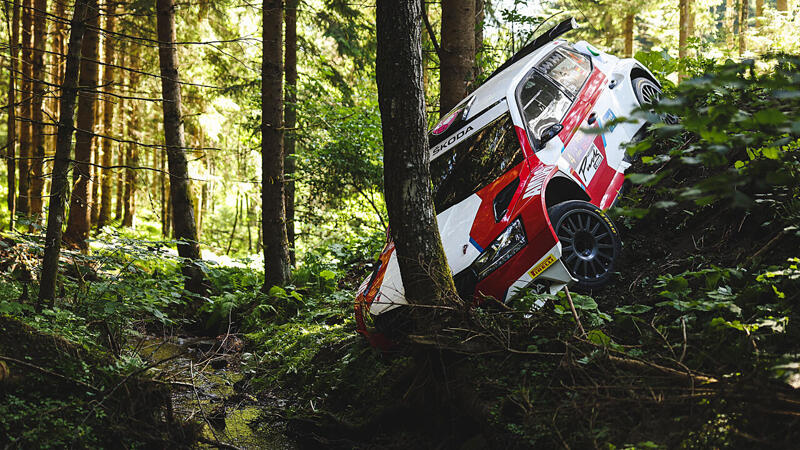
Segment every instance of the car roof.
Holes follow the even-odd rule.
[[[537,61],[544,55],[549,53],[558,46],[566,42],[563,40],[555,40],[525,56],[501,72],[498,73],[485,82],[456,106],[456,109],[467,102],[472,101],[469,115],[472,116],[476,113],[482,111],[498,102],[506,97],[511,83],[515,81],[514,79],[522,75],[521,72],[527,72],[527,68],[532,62]]]

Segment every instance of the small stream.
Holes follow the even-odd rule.
[[[215,441],[242,449],[271,449],[292,450],[298,447],[269,422],[264,420],[261,413],[267,405],[281,407],[286,401],[276,398],[257,398],[243,390],[245,364],[253,355],[243,350],[243,342],[231,334],[217,338],[175,337],[166,338],[147,336],[140,340],[134,350],[146,361],[152,364],[160,362],[154,369],[157,379],[173,383],[172,396],[174,414],[185,420],[194,420],[203,424],[203,437],[209,441]],[[200,448],[214,448],[214,445],[200,444]]]

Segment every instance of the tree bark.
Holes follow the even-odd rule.
[[[788,12],[788,0],[777,0],[776,9],[779,11],[784,12]]]
[[[295,185],[294,176],[296,168],[295,157],[295,132],[297,113],[297,33],[296,18],[298,0],[287,0],[285,15],[286,41],[285,46],[285,70],[286,90],[284,120],[287,131],[284,135],[285,167],[285,201],[287,238],[289,249],[290,265],[295,266]]]
[[[413,0],[377,0],[377,50],[376,73],[384,148],[384,172],[385,194],[391,232],[395,245],[406,298],[411,304],[441,304],[459,301],[440,239],[432,200],[430,176],[426,113],[422,84],[420,34],[420,2]],[[426,326],[435,314],[429,309],[416,314],[417,325]],[[474,41],[470,30],[470,43]]]
[[[262,223],[264,239],[265,281],[264,290],[268,289],[272,286],[286,284],[290,277],[289,262],[289,252],[285,211],[283,128],[283,111],[282,32],[283,12],[280,0],[263,0],[263,7],[262,99],[262,122],[261,126],[262,142]]]
[[[483,45],[484,33],[485,9],[486,4],[486,0],[475,0],[475,60],[474,64],[473,81],[477,80],[480,76],[482,72],[481,61],[485,58],[483,57],[484,51]]]
[[[59,122],[49,206],[39,296],[39,305],[46,301],[52,305],[55,294],[65,206],[67,194],[67,172],[69,165],[72,135],[74,129],[73,116],[78,88],[78,74],[81,57],[82,43],[85,33],[88,8],[90,2],[96,6],[95,0],[76,0],[74,12],[71,24],[65,73],[61,91]]]
[[[762,25],[761,18],[762,20],[763,14],[764,0],[756,0],[755,5],[755,9],[756,25],[757,27]]]
[[[111,214],[112,182],[113,172],[105,167],[111,167],[113,151],[113,142],[109,139],[101,139],[101,164],[103,168],[100,173],[101,179],[101,193],[100,208],[97,223],[97,230],[101,229],[110,222]],[[105,26],[106,32],[104,40],[104,58],[106,63],[103,74],[103,89],[110,92],[113,88],[115,73],[113,66],[115,62],[115,50],[112,42],[116,21],[114,8],[112,6],[106,15]],[[111,97],[106,95],[103,113],[103,134],[107,136],[113,135],[114,113],[115,106]]]
[[[157,27],[159,43],[159,56],[163,103],[163,122],[169,169],[170,189],[170,197],[172,204],[172,222],[175,240],[179,241],[177,248],[180,256],[189,260],[200,260],[200,248],[198,243],[188,176],[188,165],[185,153],[185,141],[181,108],[182,102],[179,81],[179,77],[177,48],[174,43],[176,37],[174,0],[157,0]],[[185,289],[193,293],[204,294],[203,274],[199,267],[192,262],[185,263],[182,270],[185,277]]]
[[[689,22],[689,0],[679,0],[679,16],[680,20],[679,27],[679,57],[684,59],[687,55],[687,47],[689,32],[688,34],[689,28],[688,26]]]
[[[81,89],[78,98],[77,125],[73,175],[73,188],[71,196],[67,227],[64,233],[64,240],[84,250],[88,248],[86,240],[90,229],[90,188],[89,184],[91,176],[90,165],[94,138],[93,134],[95,123],[98,77],[98,43],[99,14],[97,0],[90,0],[80,66],[79,85]]]
[[[442,8],[440,82],[440,116],[444,116],[468,94],[468,88],[473,79],[473,70],[475,62],[475,2],[460,0],[442,0]]]
[[[44,55],[47,32],[47,23],[46,19],[47,7],[47,0],[34,0],[33,39],[33,54],[32,75],[33,91],[31,108],[32,112],[32,150],[30,186],[30,215],[37,223],[40,221],[43,208],[43,192],[44,180],[43,168],[45,153],[45,140],[46,140],[43,114],[45,85]]]
[[[739,5],[739,56],[741,57],[747,50],[747,37],[746,39],[748,25],[749,7],[749,0],[740,0]]]
[[[30,159],[33,153],[31,134],[32,102],[31,98],[32,88],[32,36],[31,32],[32,22],[32,0],[24,0],[21,16],[22,27],[21,32],[22,59],[21,63],[22,71],[22,78],[20,95],[20,112],[21,120],[19,124],[19,155],[18,170],[19,174],[18,193],[16,204],[17,213],[27,216],[30,212],[30,200],[29,196],[30,184]]]
[[[9,108],[8,113],[7,132],[7,185],[8,189],[7,200],[7,204],[9,212],[9,230],[13,230],[16,213],[16,149],[17,145],[16,90],[17,71],[19,66],[17,59],[19,51],[19,38],[20,4],[19,0],[13,1],[9,34],[9,79],[8,102]]]
[[[137,185],[137,171],[129,167],[139,167],[139,155],[136,143],[128,143],[126,146],[126,153],[124,156],[127,166],[124,172],[124,194],[121,200],[123,212],[122,217],[122,225],[126,227],[132,227],[135,213]],[[141,122],[141,115],[132,113],[127,115],[127,125],[133,141],[138,136]],[[138,86],[139,76],[134,72],[130,72],[128,85],[131,90]],[[120,154],[121,159],[124,157]]]
[[[735,9],[734,0],[725,0],[725,29],[726,43],[729,50],[733,51],[734,41],[734,27]]]
[[[625,18],[624,35],[624,53],[625,57],[629,58],[633,57],[634,23],[635,15],[632,13],[628,13]]]

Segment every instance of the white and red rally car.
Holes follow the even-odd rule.
[[[611,206],[619,194],[628,164],[623,146],[647,126],[644,118],[635,119],[635,111],[659,98],[660,86],[652,73],[634,59],[621,59],[599,51],[584,41],[572,45],[556,37],[576,27],[572,18],[549,30],[506,62],[483,84],[459,104],[430,131],[430,164],[434,200],[442,243],[460,296],[468,301],[479,301],[487,296],[506,302],[520,289],[536,282],[553,293],[572,282],[584,288],[596,288],[606,283],[612,275],[621,249],[616,228],[603,211]],[[358,331],[374,339],[376,319],[406,304],[394,243],[389,239],[371,276],[359,288],[355,306]],[[634,118],[620,123],[612,122],[616,117]]]

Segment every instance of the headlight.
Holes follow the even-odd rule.
[[[511,258],[523,248],[527,243],[525,233],[521,219],[518,218],[507,227],[489,246],[475,261],[472,266],[478,275],[478,279],[483,279]]]

